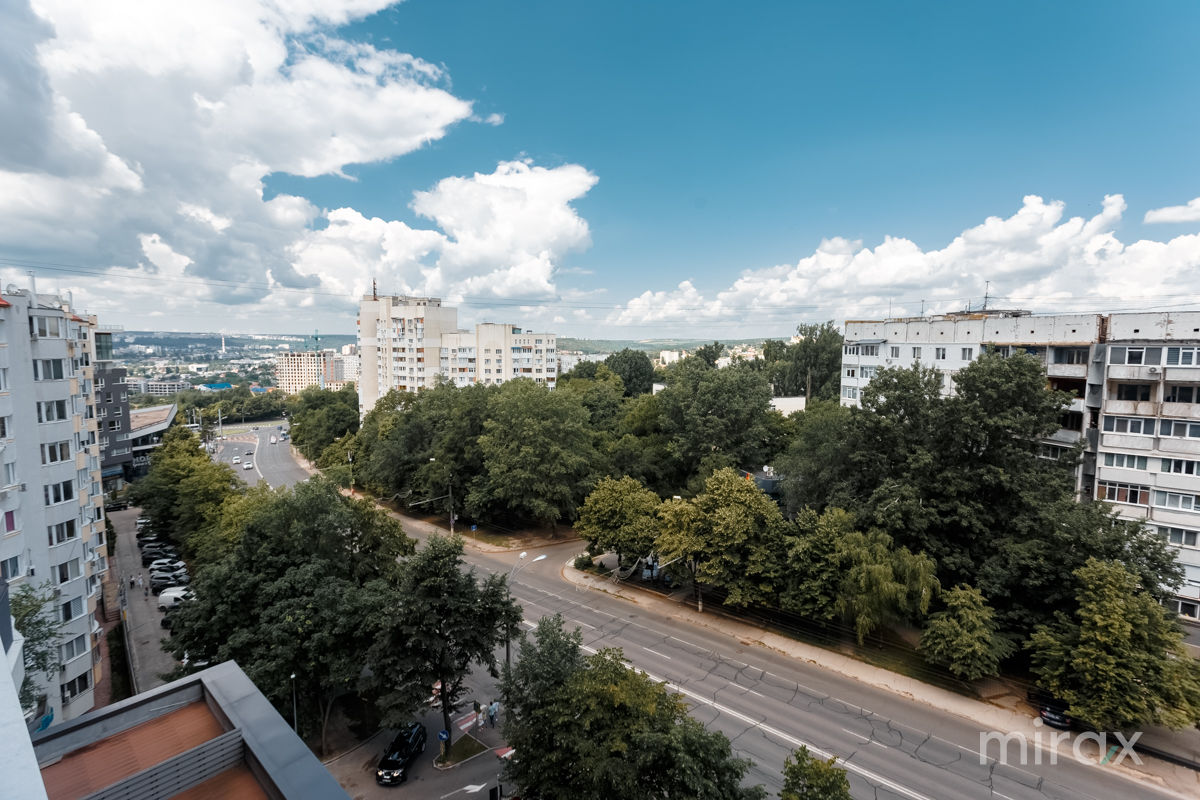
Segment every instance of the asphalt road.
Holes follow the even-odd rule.
[[[262,424],[237,433],[229,433],[224,440],[218,442],[217,458],[231,465],[239,477],[252,485],[262,479],[271,487],[290,486],[308,479],[309,474],[297,461],[292,452],[290,442],[279,441],[279,422]],[[253,465],[251,470],[245,470],[243,464],[248,461]],[[240,458],[243,463],[231,464],[234,456]],[[276,436],[276,444],[270,444],[270,436]],[[283,430],[287,431],[287,424],[283,422]]]
[[[773,795],[781,789],[784,759],[803,742],[845,759],[854,798],[971,799],[1174,797],[1128,781],[1107,768],[1060,760],[1058,764],[1016,766],[1015,749],[1008,765],[998,765],[996,744],[982,764],[979,755],[980,727],[972,722],[755,645],[744,644],[718,631],[683,624],[670,616],[594,590],[581,589],[563,580],[560,569],[581,548],[576,542],[538,550],[549,558],[520,570],[513,584],[513,595],[523,606],[527,623],[556,612],[581,629],[587,648],[620,647],[630,662],[657,679],[666,680],[687,699],[697,720],[728,735],[737,753],[756,762],[746,780],[765,785]],[[484,569],[508,572],[517,555],[470,554],[469,560]]]

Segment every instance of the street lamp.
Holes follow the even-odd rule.
[[[511,603],[511,582],[515,575],[523,568],[547,558],[547,554],[542,554],[537,556],[529,562],[524,562],[528,552],[522,551],[508,574],[505,585],[507,598]],[[510,667],[511,661],[510,645],[511,645],[512,632],[511,629],[506,632],[506,658],[505,663],[506,669]]]
[[[294,731],[298,736],[297,705],[295,683],[296,674],[293,672],[290,676],[292,684],[293,706],[293,723]]]
[[[451,471],[448,482],[449,516],[449,531],[452,536],[454,533],[454,525],[455,517],[453,501],[453,476]],[[436,458],[430,456],[429,463],[436,463]]]

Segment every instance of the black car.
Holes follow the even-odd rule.
[[[171,577],[151,578],[149,586],[152,593],[156,595],[168,588],[176,586],[185,586],[190,582],[190,578],[185,575],[177,578]]]
[[[178,559],[178,552],[172,549],[158,548],[160,549],[148,549],[142,553],[141,559],[143,567],[147,567],[155,561],[165,558]]]
[[[1068,714],[1068,703],[1040,690],[1032,690],[1027,693],[1027,700],[1038,712],[1040,717],[1045,725],[1062,730],[1069,730],[1075,726],[1075,719]]]
[[[410,766],[417,756],[425,750],[427,734],[425,727],[421,723],[413,722],[402,728],[386,749],[377,766],[376,777],[377,783],[381,785],[393,785],[401,783],[407,779]]]

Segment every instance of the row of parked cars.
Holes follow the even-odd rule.
[[[149,569],[149,589],[157,596],[169,589],[182,589],[190,585],[190,575],[175,546],[160,535],[151,527],[149,518],[138,518],[136,538],[141,552],[142,566]]]

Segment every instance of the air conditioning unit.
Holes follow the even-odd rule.
[[[1160,372],[1160,368],[1156,366],[1152,366],[1147,370],[1151,374],[1156,374]]]

